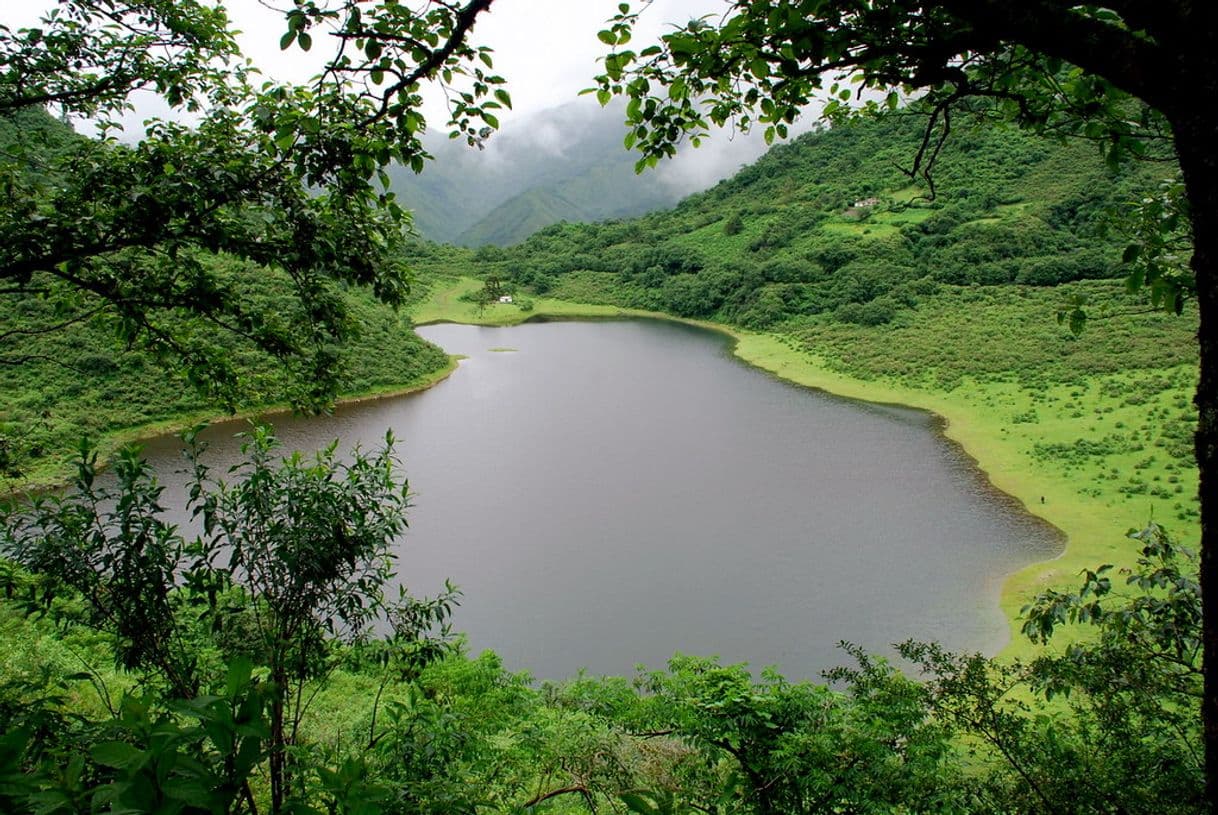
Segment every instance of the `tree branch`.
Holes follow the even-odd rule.
[[[494,0],[472,0],[465,8],[457,12],[453,30],[441,47],[431,52],[427,58],[397,82],[387,88],[381,100],[378,111],[364,121],[364,126],[371,124],[387,115],[392,99],[419,81],[430,76],[442,67],[461,45],[472,28],[479,14],[489,9]]]
[[[580,794],[587,802],[591,803],[592,799],[592,795],[585,785],[578,784],[573,785],[553,790],[536,796],[523,804],[521,808],[526,809],[535,806],[549,799],[568,794]]]
[[[1173,97],[1172,91],[1184,78],[1174,76],[1169,67],[1171,54],[1167,49],[1128,30],[1076,11],[1073,3],[1050,0],[1026,0],[1016,3],[1005,0],[940,0],[939,4],[943,9],[965,22],[986,41],[1017,43],[1050,56],[1057,57],[1095,74],[1128,93],[1162,110],[1169,106]]]

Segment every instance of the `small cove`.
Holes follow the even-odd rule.
[[[276,418],[277,431],[289,449],[312,450],[340,437],[343,446],[376,447],[392,427],[416,499],[398,567],[413,592],[432,594],[450,577],[466,594],[455,627],[468,633],[472,650],[495,648],[509,667],[556,679],[585,668],[594,673],[630,673],[637,662],[658,668],[676,651],[779,667],[789,676],[811,678],[845,658],[834,646],[842,638],[881,652],[904,638],[937,639],[949,647],[997,651],[1009,634],[997,601],[1003,575],[1061,551],[1059,535],[992,487],[968,457],[938,433],[933,417],[918,411],[849,401],[782,382],[731,357],[727,338],[710,331],[665,321],[535,323],[506,329],[440,324],[419,329],[421,335],[465,359],[452,377],[424,393],[340,407],[330,418]],[[175,439],[149,441],[147,452],[167,485],[167,504],[183,502]],[[235,423],[213,426],[208,463],[220,473],[236,458]]]

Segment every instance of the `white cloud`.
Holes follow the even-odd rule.
[[[591,86],[600,66],[597,60],[608,50],[595,36],[617,9],[619,0],[496,0],[490,11],[480,16],[473,33],[473,42],[494,48],[495,71],[507,78],[515,109],[500,116],[506,132],[526,133],[537,149],[560,155],[565,138],[559,127],[536,114],[576,100],[581,89]],[[290,0],[229,0],[225,3],[243,51],[267,77],[282,81],[303,82],[315,74],[326,56],[320,37],[309,54],[295,47],[282,52],[278,42],[285,29],[282,11],[272,6],[290,7]],[[684,149],[676,160],[663,163],[656,180],[684,193],[702,188],[758,157],[766,149],[758,134],[742,135],[719,131],[698,150]],[[671,27],[695,17],[723,12],[727,0],[655,0],[641,17],[633,46],[640,49]],[[35,24],[55,0],[0,0],[0,23],[14,28]],[[177,115],[152,93],[134,96],[135,110],[123,121],[129,132],[140,133],[144,119]],[[441,131],[446,117],[442,95],[433,90],[426,95],[425,111],[432,131]],[[494,162],[496,139],[490,140],[486,153],[479,157],[483,162]],[[800,129],[811,125],[809,116]]]
[[[516,111],[504,119],[560,105],[575,98],[580,90],[591,85],[598,68],[597,58],[607,51],[595,35],[617,10],[618,0],[497,0],[489,11],[479,17],[473,33],[474,42],[494,48],[495,70],[508,79]],[[241,49],[267,76],[281,81],[304,82],[316,72],[326,53],[320,37],[310,54],[294,47],[281,52],[278,41],[284,32],[283,13],[274,6],[291,7],[289,0],[228,0],[224,5],[239,34]],[[640,23],[638,42],[650,41],[671,24],[724,8],[725,0],[657,0],[645,12]],[[33,25],[55,4],[54,0],[8,0],[0,3],[0,23],[14,28]],[[434,92],[427,94],[427,113],[434,126],[440,124],[444,109],[443,97]],[[165,113],[146,99],[138,99],[133,121]]]

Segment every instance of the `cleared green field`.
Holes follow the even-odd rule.
[[[426,297],[411,308],[411,316],[415,325],[448,322],[496,326],[520,324],[531,319],[557,319],[566,318],[579,319],[639,316],[659,316],[649,312],[612,306],[582,304],[544,297],[522,299],[516,303],[493,303],[484,307],[460,298],[476,291],[483,286],[483,281],[472,278],[440,279],[433,284]]]
[[[842,235],[854,237],[865,237],[876,238],[895,237],[901,234],[900,229],[895,224],[881,221],[874,218],[864,221],[857,222],[839,221],[832,221],[824,223],[821,228],[826,235]]]

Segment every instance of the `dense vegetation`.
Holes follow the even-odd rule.
[[[35,291],[26,297],[0,296],[0,387],[7,396],[0,408],[0,477],[62,477],[70,471],[68,457],[82,437],[105,441],[109,449],[120,434],[166,421],[181,425],[187,416],[308,403],[309,373],[302,361],[278,360],[238,333],[218,331],[201,319],[182,311],[170,316],[171,330],[207,355],[227,360],[242,383],[239,395],[226,405],[209,396],[203,383],[189,381],[190,369],[167,370],[158,348],[133,343],[126,321],[90,302],[86,295],[37,274]],[[345,394],[366,394],[419,386],[447,366],[447,356],[412,333],[408,319],[358,286],[342,286],[335,292],[345,300],[345,339],[334,340],[323,350],[337,362],[339,391]],[[229,255],[196,251],[190,256],[225,286],[234,289],[246,306],[262,309],[286,324],[298,318],[303,306],[293,295],[285,274]],[[52,157],[82,139],[40,110],[24,110],[0,117],[0,152],[23,156],[28,172],[36,176],[54,163]]]
[[[803,136],[796,144],[776,147],[761,160],[706,193],[692,196],[671,211],[611,225],[556,225],[501,253],[487,248],[476,259],[534,291],[605,301],[760,329],[780,327],[794,319],[821,316],[861,325],[885,325],[946,284],[1052,286],[1072,281],[1122,276],[1119,248],[1102,234],[1112,215],[1142,195],[1170,170],[1149,162],[1112,174],[1086,143],[1057,144],[978,118],[959,122],[936,168],[937,196],[932,202],[925,186],[912,186],[901,170],[916,152],[925,120],[913,114],[894,114]]]
[[[331,458],[274,465],[270,438],[253,438],[246,487],[221,491],[202,476],[196,502],[209,527],[201,541],[183,540],[157,521],[157,492],[133,456],[115,467],[125,500],[96,495],[87,460],[75,497],[9,516],[3,626],[13,653],[2,678],[4,804],[13,811],[74,812],[96,805],[136,811],[467,812],[477,811],[796,812],[1192,812],[1202,807],[1196,716],[1198,603],[1190,562],[1157,526],[1144,530],[1126,550],[1127,577],[1095,569],[1078,589],[1045,593],[1025,613],[1034,658],[1001,664],[910,642],[901,650],[926,673],[918,683],[865,654],[849,651],[830,688],[685,656],[635,679],[579,677],[543,686],[505,672],[493,654],[465,655],[443,627],[454,596],[392,604],[385,597],[401,487],[375,456],[342,470]],[[1000,391],[977,391],[1028,437],[1034,453],[1090,488],[1169,500],[1182,530],[1196,522],[1188,454],[1192,319],[1143,314],[1098,320],[1142,309],[1115,281],[1118,259],[1100,230],[1110,211],[1157,177],[1156,164],[1113,175],[1084,148],[1033,141],[1015,131],[973,129],[943,161],[937,201],[923,202],[881,155],[898,161],[918,134],[912,122],[896,116],[810,136],[670,212],[603,226],[554,226],[518,247],[472,251],[424,245],[413,251],[426,276],[476,270],[497,290],[632,306],[766,329],[852,376],[953,392],[986,382]],[[5,416],[53,458],[70,442],[73,428],[107,429],[178,417],[204,405],[138,351],[115,352],[112,325],[102,319],[20,339],[41,360],[3,370],[6,393],[20,394]],[[405,320],[349,290],[363,330],[344,353],[352,391],[406,384],[443,365],[443,354],[405,341]],[[218,256],[207,261],[273,303],[275,277]],[[251,403],[275,400],[289,380],[250,357]],[[22,326],[54,325],[54,302],[38,299],[11,306]],[[1038,645],[1065,623],[1091,623],[1096,631],[1065,651]],[[1094,325],[1076,337],[1054,314],[1086,297]],[[355,559],[329,551],[335,517],[362,523],[338,538],[363,542]],[[286,574],[303,581],[290,592],[315,604],[297,608],[281,590]],[[133,528],[149,543],[133,555],[121,542]],[[81,518],[105,518],[81,549]]]

